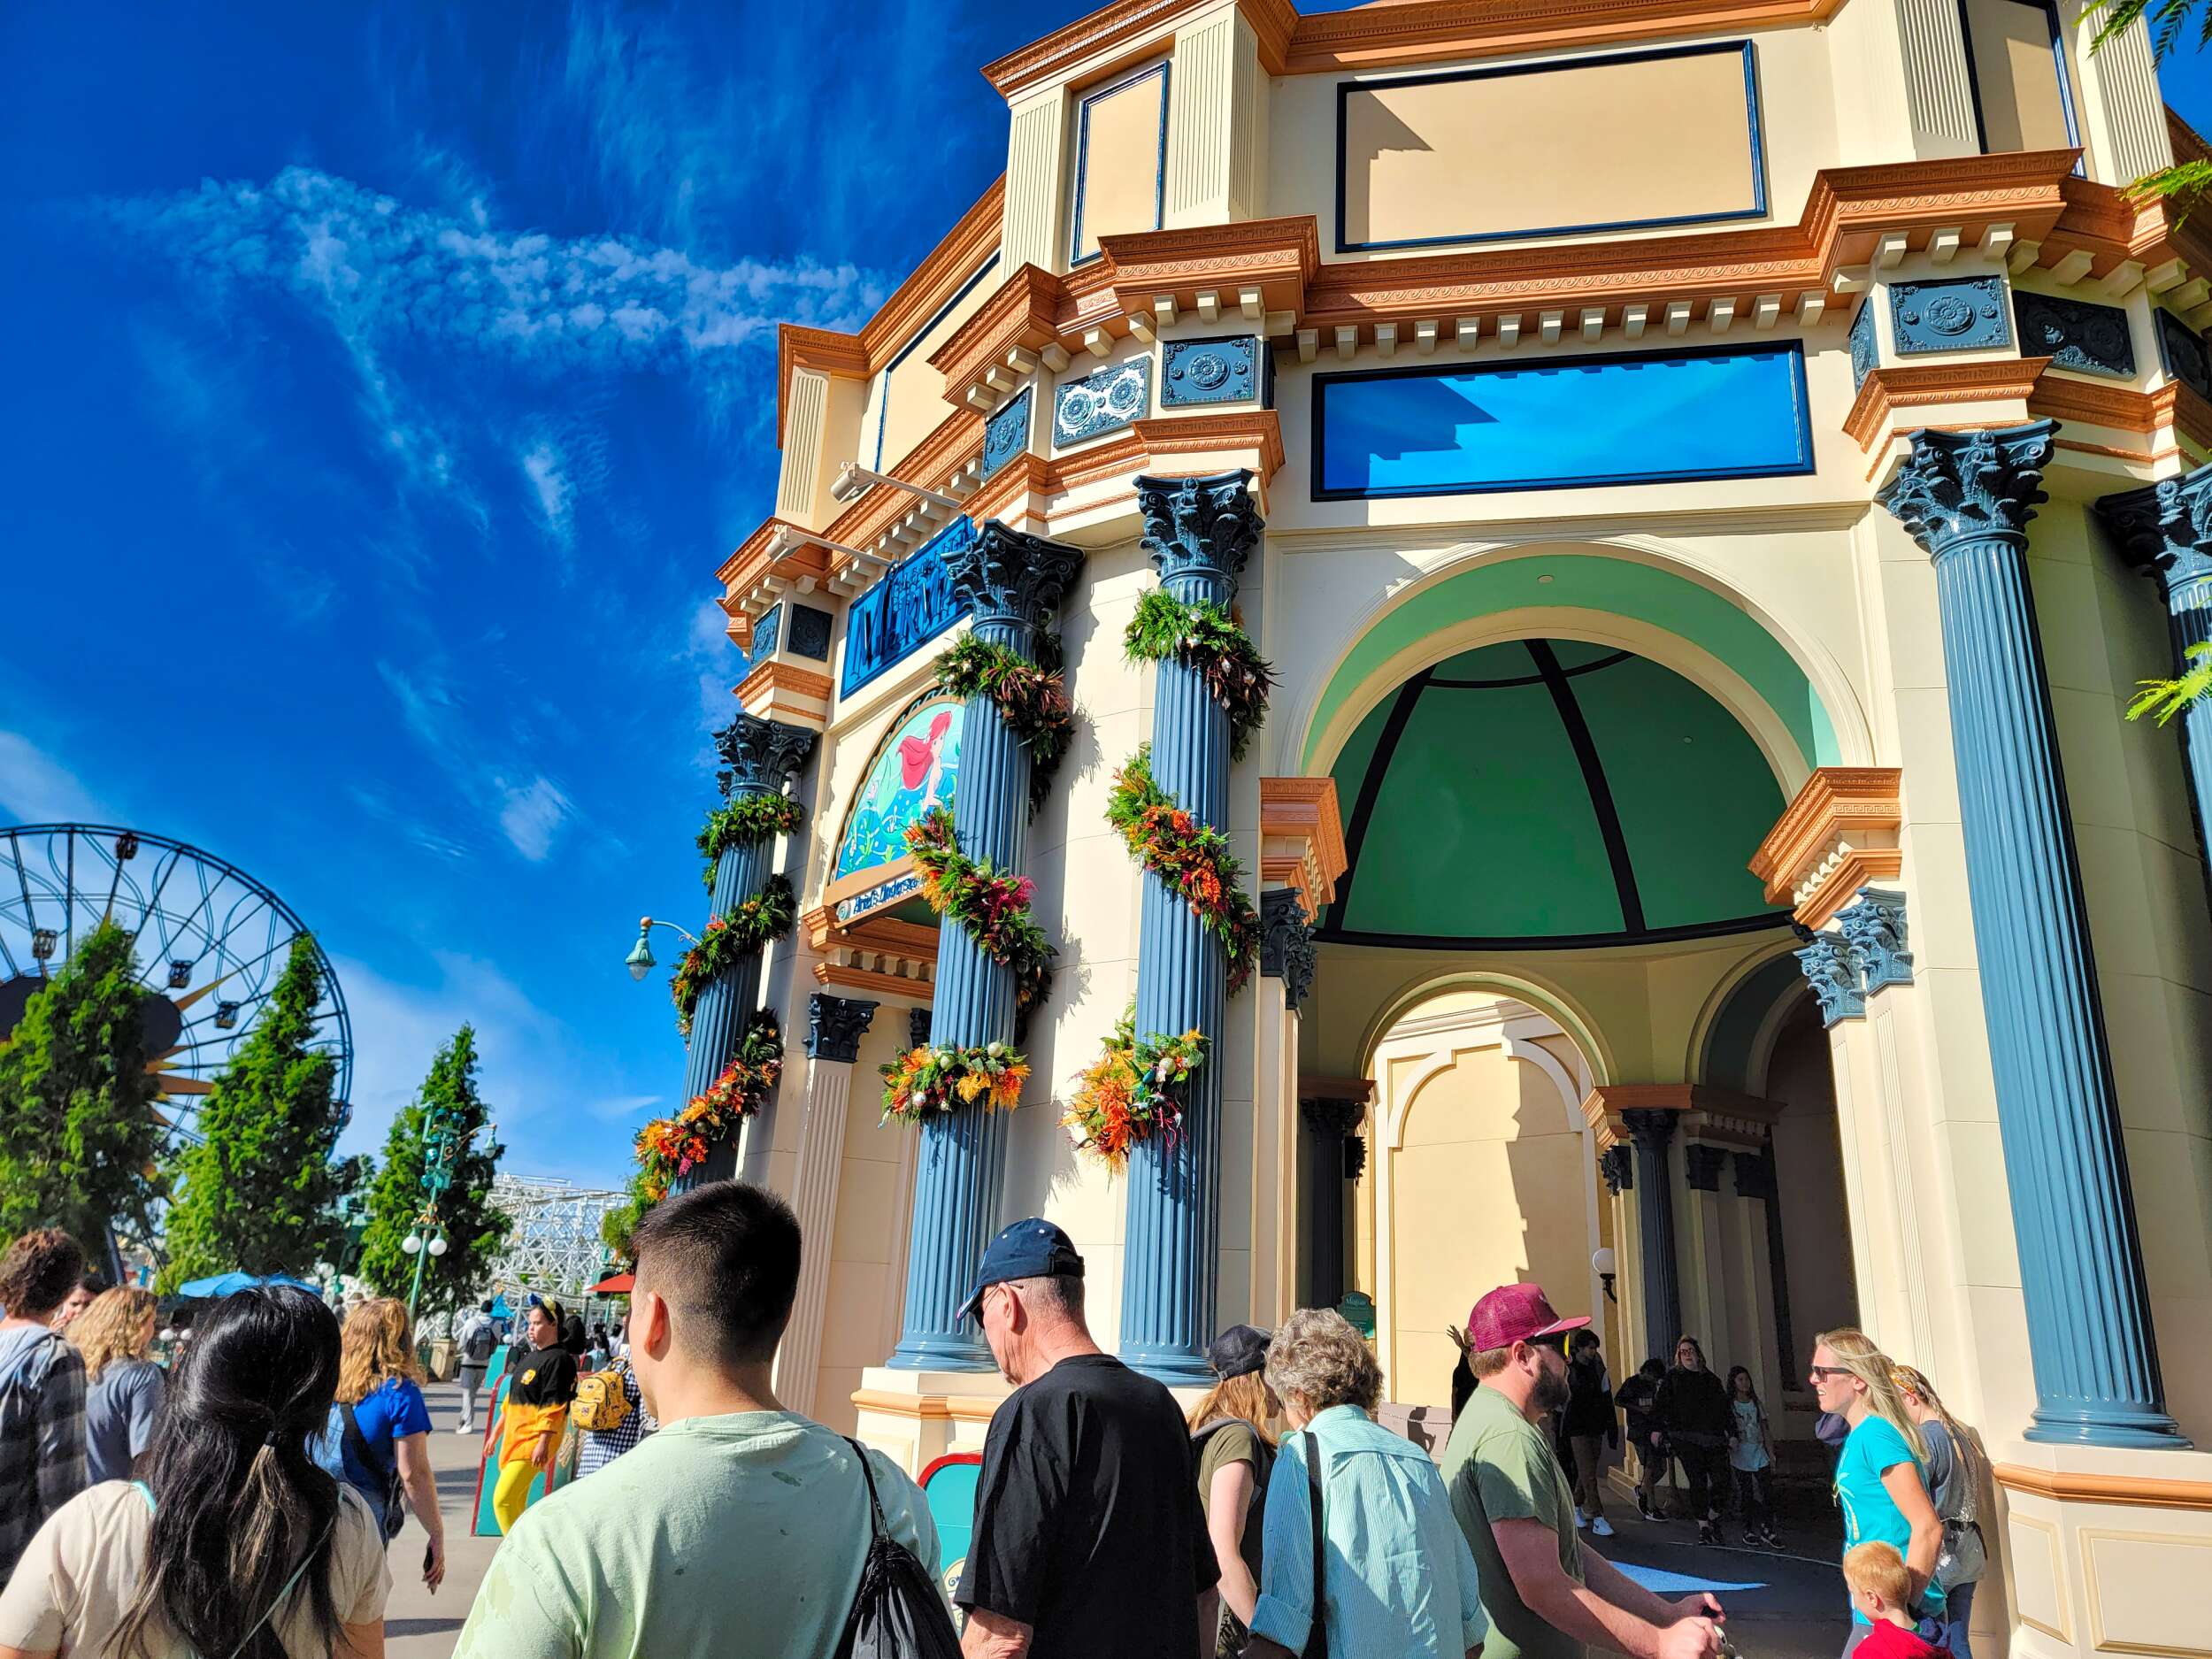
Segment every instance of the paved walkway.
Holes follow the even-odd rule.
[[[1785,1553],[1697,1546],[1686,1523],[1647,1524],[1634,1519],[1632,1505],[1610,1502],[1609,1518],[1619,1532],[1597,1547],[1657,1594],[1671,1598],[1701,1588],[1717,1594],[1728,1610],[1730,1638],[1745,1659],[1833,1659],[1845,1636],[1843,1594],[1835,1560],[1839,1547],[1833,1510],[1818,1493],[1801,1489],[1782,1495]],[[446,1525],[448,1559],[446,1581],[434,1595],[419,1581],[424,1535],[412,1517],[389,1552],[395,1586],[388,1609],[387,1651],[392,1659],[448,1659],[499,1540],[469,1536],[467,1522],[475,1491],[478,1437],[457,1435],[459,1390],[449,1383],[425,1389],[434,1425],[430,1444]]]

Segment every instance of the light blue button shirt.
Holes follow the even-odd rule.
[[[1298,1654],[1308,1641],[1314,1611],[1311,1518],[1305,1463],[1310,1442],[1318,1440],[1324,1521],[1324,1617],[1332,1654],[1348,1656],[1386,1655],[1411,1659],[1457,1659],[1486,1639],[1489,1624],[1479,1600],[1477,1570],[1437,1469],[1425,1451],[1346,1404],[1320,1412],[1302,1432],[1286,1438],[1269,1481],[1264,1520],[1263,1581],[1251,1630]]]

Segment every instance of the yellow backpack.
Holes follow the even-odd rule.
[[[584,1431],[603,1433],[616,1430],[628,1418],[633,1409],[626,1394],[624,1380],[629,1371],[626,1361],[616,1360],[606,1369],[586,1375],[578,1384],[571,1409],[572,1419]]]

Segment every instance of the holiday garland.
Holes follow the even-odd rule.
[[[1050,783],[1072,740],[1074,719],[1060,672],[1034,664],[1008,647],[987,641],[972,634],[962,636],[935,659],[936,683],[946,692],[964,698],[985,696],[995,705],[1003,724],[1031,752],[1029,810],[1033,818],[1048,793]],[[1056,636],[1045,636],[1054,642],[1049,656],[1058,657]]]
[[[695,1004],[705,987],[749,953],[788,933],[795,918],[795,896],[788,880],[780,873],[770,877],[761,893],[737,904],[726,916],[710,919],[703,935],[678,963],[672,979],[672,996],[676,1007],[680,1031],[688,1040]]]
[[[1222,944],[1227,957],[1228,991],[1233,995],[1246,981],[1257,960],[1261,924],[1255,908],[1239,883],[1240,866],[1222,833],[1180,808],[1156,782],[1149,769],[1149,745],[1145,745],[1116,775],[1106,817],[1138,859],[1186,901],[1191,910]]]
[[[705,863],[702,881],[711,893],[719,856],[731,848],[796,831],[805,820],[803,810],[793,798],[780,794],[746,794],[711,812],[696,837],[697,848]]]
[[[995,1042],[984,1047],[966,1048],[924,1044],[906,1051],[879,1070],[886,1083],[883,1099],[883,1121],[918,1122],[929,1115],[951,1112],[960,1106],[980,1102],[985,1110],[1010,1110],[1017,1107],[1030,1069],[1026,1056],[1010,1044]]]
[[[1177,1038],[1135,1038],[1133,1007],[1120,1019],[1100,1059],[1080,1072],[1077,1089],[1062,1120],[1077,1148],[1117,1170],[1124,1166],[1130,1147],[1158,1136],[1171,1148],[1179,1132],[1186,1087],[1206,1056],[1207,1038],[1195,1028]]]
[[[1176,654],[1200,673],[1210,693],[1228,711],[1231,726],[1231,759],[1243,760],[1251,735],[1264,721],[1273,680],[1271,667],[1259,654],[1248,634],[1227,611],[1208,600],[1187,603],[1156,587],[1141,598],[1124,635],[1125,654],[1132,660],[1158,662]]]
[[[964,856],[956,844],[952,811],[940,806],[909,827],[905,836],[922,881],[922,895],[933,910],[956,922],[982,952],[1011,972],[1015,987],[1017,1035],[1049,988],[1055,949],[1028,913],[1034,884],[1028,879],[1007,876]]]
[[[727,1142],[760,1107],[781,1075],[783,1051],[780,1031],[772,1015],[758,1013],[738,1043],[736,1052],[713,1084],[673,1117],[652,1119],[640,1132],[634,1143],[639,1164],[634,1190],[647,1205],[661,1201],[673,1181],[703,1163],[716,1146]]]

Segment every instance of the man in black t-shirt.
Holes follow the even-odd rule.
[[[972,1659],[1188,1659],[1197,1653],[1197,1598],[1216,1582],[1218,1569],[1199,1504],[1187,1425],[1169,1390],[1097,1348],[1083,1319],[1083,1262],[1064,1233],[1035,1217],[1010,1225],[990,1245],[963,1316],[977,1317],[1000,1370],[1018,1387],[992,1417],[977,1493],[972,1540],[954,1601],[969,1613],[962,1649]]]

